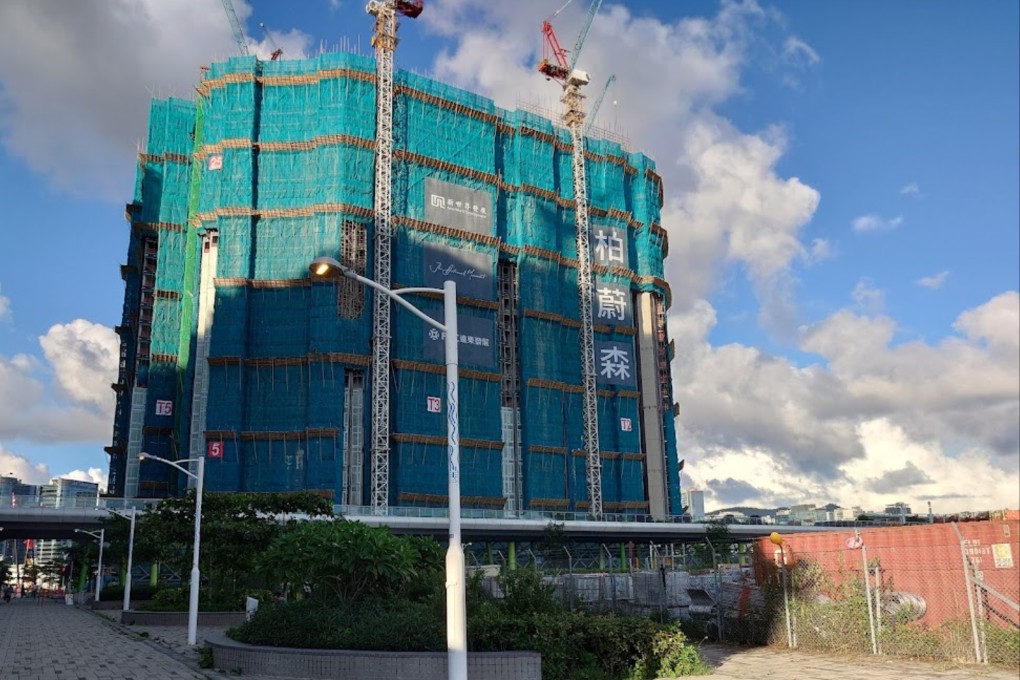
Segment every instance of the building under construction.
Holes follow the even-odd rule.
[[[457,282],[460,361],[460,479],[463,508],[521,513],[536,511],[659,517],[682,514],[665,318],[671,292],[662,275],[668,240],[659,223],[663,188],[651,159],[605,139],[585,138],[578,157],[572,130],[532,112],[497,108],[491,100],[411,73],[380,70],[377,58],[326,52],[312,59],[264,61],[242,56],[203,69],[196,100],[153,100],[147,142],[126,216],[131,225],[125,280],[117,411],[110,457],[109,494],[130,497],[163,497],[181,492],[188,478],[166,465],[138,460],[141,451],[172,460],[205,457],[206,491],[321,491],[339,505],[371,507],[380,512],[447,505],[447,412],[442,334],[388,299],[351,279],[321,282],[309,275],[309,262],[325,254],[393,289]],[[408,301],[439,320],[443,316],[441,295],[409,294]],[[578,239],[577,159],[584,169],[585,240]]]

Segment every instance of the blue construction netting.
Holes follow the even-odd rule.
[[[242,57],[212,65],[200,84],[198,102],[153,102],[147,158],[138,183],[139,222],[159,224],[159,266],[149,376],[150,400],[171,398],[189,414],[194,366],[186,362],[194,347],[199,234],[216,232],[215,310],[209,351],[206,438],[223,443],[223,457],[208,461],[206,484],[210,490],[322,490],[355,504],[368,500],[370,407],[347,402],[370,394],[372,339],[371,292],[336,283],[311,283],[306,268],[315,256],[357,253],[366,275],[374,272],[374,233],[375,63],[367,57],[330,53],[306,60],[264,62]],[[577,271],[570,137],[564,129],[531,112],[501,110],[486,98],[414,74],[398,73],[395,78],[392,285],[420,287],[436,248],[468,257],[489,288],[465,289],[459,309],[468,346],[461,355],[462,490],[468,507],[503,507],[507,470],[501,359],[497,261],[516,265],[523,508],[583,510],[588,504],[582,434]],[[391,504],[444,504],[447,480],[445,403],[436,413],[431,402],[445,394],[443,363],[424,324],[394,308],[391,351]],[[662,189],[651,160],[608,140],[587,140],[591,222],[625,236],[623,262],[596,270],[597,280],[635,292],[653,292],[668,303],[668,288],[663,280],[664,234],[658,224]],[[647,510],[639,387],[600,385],[598,400],[605,508],[639,513]],[[426,189],[438,181],[467,193],[462,213],[486,219],[482,231],[435,222]],[[186,418],[146,416],[152,452],[191,455]],[[679,495],[672,410],[663,409],[670,508],[678,513]],[[635,345],[634,325],[596,325],[596,341]],[[439,296],[415,296],[412,302],[437,318],[443,313]],[[347,447],[356,451],[358,466],[345,459]]]

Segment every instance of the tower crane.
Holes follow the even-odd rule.
[[[376,140],[373,211],[375,224],[374,279],[386,289],[391,286],[391,251],[393,120],[393,53],[397,43],[397,14],[415,19],[423,10],[423,0],[369,0],[365,10],[376,18],[372,41],[376,59]],[[391,303],[388,295],[375,290],[374,303],[371,418],[372,428],[371,503],[374,514],[383,515],[387,512],[389,493],[390,419],[390,322]]]
[[[586,117],[587,121],[584,126],[584,130],[586,134],[590,131],[594,124],[598,112],[605,96],[609,88],[616,78],[615,74],[611,74],[605,83],[599,95],[595,101],[590,112]]]
[[[244,38],[244,34],[233,7],[231,0],[221,0],[221,3],[226,13],[229,20],[235,41],[238,45],[242,56],[249,56],[247,44]]]
[[[591,513],[596,519],[602,516],[601,462],[600,455],[592,310],[594,298],[584,145],[584,114],[582,87],[588,84],[590,79],[587,73],[575,68],[593,19],[603,0],[592,0],[568,62],[550,21],[573,1],[569,0],[559,10],[543,22],[542,31],[545,38],[545,56],[537,68],[548,78],[558,81],[563,88],[562,102],[565,106],[563,120],[571,135],[573,183],[575,202],[576,245],[578,264],[579,312],[582,325],[580,339],[583,391],[583,437],[586,460],[586,478]]]
[[[273,51],[271,54],[271,61],[277,61],[283,54],[283,50],[280,48],[272,37],[265,23],[261,21],[259,25],[263,30],[264,34],[272,47],[273,47]]]

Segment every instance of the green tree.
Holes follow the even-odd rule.
[[[210,493],[203,496],[201,532],[200,569],[214,599],[229,599],[249,588],[265,586],[255,565],[260,548],[271,543],[287,524],[298,522],[298,517],[332,516],[332,502],[324,496],[310,492],[271,494],[239,493]],[[190,571],[194,533],[195,494],[190,490],[185,497],[167,499],[140,517],[136,524],[135,561],[163,562],[184,575]],[[111,519],[107,524],[115,532],[122,531],[124,537],[116,541],[122,551],[126,551],[128,523],[118,519]]]
[[[433,592],[436,578],[441,572],[443,563],[438,545],[433,539],[411,539],[395,536],[385,527],[378,528],[340,518],[305,522],[289,527],[278,535],[259,556],[257,568],[279,583],[288,583],[300,588],[308,583],[313,597],[325,600],[342,601],[409,594],[411,590],[425,594]]]

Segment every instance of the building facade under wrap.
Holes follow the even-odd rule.
[[[374,270],[375,61],[355,54],[329,53],[308,60],[272,61],[238,57],[203,70],[196,100],[153,100],[147,148],[140,160],[134,199],[126,208],[131,227],[127,261],[122,267],[125,289],[117,411],[110,460],[109,494],[158,498],[179,493],[188,479],[164,464],[138,461],[141,451],[173,460],[206,456],[206,491],[322,491],[344,506],[368,506],[372,471],[370,386],[374,339],[372,291],[351,280],[320,282],[309,277],[310,260],[328,254],[371,278]],[[461,493],[464,509],[585,512],[590,508],[582,428],[582,368],[570,135],[534,112],[502,110],[487,98],[401,71],[395,77],[393,120],[391,287],[441,287],[447,277],[457,281],[460,364]],[[671,292],[661,275],[668,242],[659,223],[663,189],[652,160],[604,139],[586,139],[593,301],[601,494],[604,514],[667,516],[682,514],[665,318]],[[388,507],[446,507],[447,455],[444,350],[440,332],[393,304],[389,352]],[[437,319],[443,315],[440,295],[415,294],[408,300]]]

